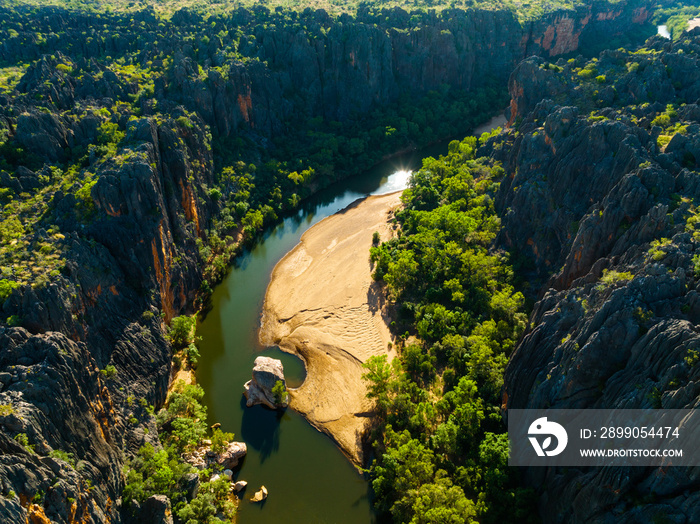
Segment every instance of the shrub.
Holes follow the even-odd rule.
[[[654,261],[659,261],[663,259],[667,254],[665,248],[671,244],[671,240],[667,238],[663,238],[659,240],[655,240],[651,242],[651,246],[648,253]]]
[[[199,351],[194,342],[192,342],[184,349],[184,353],[187,360],[190,366],[196,366],[198,359],[200,355]]]
[[[173,345],[178,348],[184,347],[194,340],[194,334],[196,323],[196,316],[191,316],[182,315],[172,319],[169,334],[170,340]]]
[[[27,435],[24,433],[20,433],[15,436],[15,440],[26,449],[31,453],[35,453],[34,446],[35,445],[29,444],[29,440]]]
[[[193,126],[192,122],[186,117],[185,116],[181,116],[177,118],[177,122],[179,126],[187,129],[191,129]]]
[[[3,302],[7,299],[14,289],[15,289],[21,285],[17,282],[4,279],[0,279],[0,301]]]
[[[222,192],[217,188],[213,188],[208,192],[209,196],[213,201],[217,201],[221,198],[222,194]]]
[[[651,122],[652,126],[659,126],[663,128],[669,127],[671,123],[670,115],[663,113],[654,118]]]
[[[225,432],[218,428],[213,431],[211,439],[212,443],[211,448],[215,453],[221,453],[225,451],[228,445],[234,438],[234,434],[229,432]]]
[[[117,372],[115,366],[111,365],[107,365],[104,369],[100,370],[100,372],[105,378],[109,379],[115,376]]]
[[[56,69],[61,72],[65,74],[69,74],[72,73],[73,69],[70,65],[60,63],[56,65]]]
[[[600,280],[602,284],[609,285],[627,281],[632,279],[634,275],[629,272],[622,272],[614,270],[609,270],[605,269],[602,276]]]
[[[278,380],[272,390],[273,395],[276,403],[279,404],[286,403],[288,395],[284,382]]]
[[[373,233],[372,240],[372,244],[375,246],[379,245],[381,239],[380,234],[377,230]]]
[[[63,460],[65,462],[70,464],[74,469],[76,465],[76,461],[74,455],[65,451],[56,449],[56,450],[51,451],[49,455],[51,458]]]

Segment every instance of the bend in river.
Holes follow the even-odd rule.
[[[447,144],[443,143],[422,151],[392,159],[361,175],[334,185],[305,201],[297,214],[287,218],[268,233],[256,247],[238,258],[227,278],[214,290],[210,309],[198,327],[201,355],[196,377],[206,392],[205,400],[211,420],[220,422],[223,430],[235,433],[237,440],[245,440],[249,452],[235,477],[248,481],[251,491],[264,484],[271,493],[263,505],[251,504],[245,499],[240,503],[239,518],[241,523],[314,522],[355,523],[374,521],[369,484],[328,437],[315,429],[292,408],[281,414],[259,406],[246,409],[242,385],[250,379],[254,360],[260,353],[282,359],[290,387],[300,386],[305,376],[304,366],[298,359],[275,348],[266,350],[258,341],[261,311],[270,276],[278,261],[298,244],[303,233],[324,218],[344,209],[357,200],[370,194],[384,194],[399,191],[406,187],[411,170],[420,166],[421,158],[446,153]],[[478,134],[504,123],[502,115],[474,132]]]

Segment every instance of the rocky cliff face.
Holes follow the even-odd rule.
[[[125,136],[113,157],[96,162],[73,182],[84,191],[69,187],[45,193],[45,222],[52,223],[62,233],[53,234],[40,227],[28,237],[33,242],[42,242],[60,253],[64,265],[45,283],[14,288],[2,306],[4,316],[23,327],[0,327],[0,443],[5,457],[0,465],[0,515],[12,522],[29,518],[33,522],[120,521],[120,496],[123,485],[122,464],[146,442],[157,443],[157,431],[150,407],[162,405],[170,379],[171,351],[161,324],[191,305],[201,282],[202,266],[196,240],[203,235],[216,208],[205,189],[214,183],[210,138],[200,118],[177,110],[165,119],[112,114],[114,121],[127,120]],[[25,106],[15,124],[16,136],[23,145],[43,158],[69,154],[70,149],[94,141],[104,117],[92,113],[82,118],[43,113]],[[44,60],[24,75],[25,90],[30,94],[44,85]],[[5,174],[8,182],[34,192],[25,179]],[[55,69],[47,68],[49,79],[56,75]]]
[[[700,186],[697,167],[700,160],[699,87],[700,36],[695,35],[675,44],[656,37],[647,42],[648,49],[636,54],[607,50],[593,63],[559,61],[555,67],[537,58],[523,62],[510,79],[514,128],[486,148],[503,162],[509,177],[502,183],[497,205],[504,220],[499,242],[535,261],[530,270],[537,300],[530,321],[530,328],[511,357],[505,376],[504,405],[509,408],[695,408],[700,390],[696,348],[698,343],[698,236],[695,229]],[[546,522],[651,522],[663,517],[678,522],[698,521],[698,475],[694,469],[614,468],[534,468],[525,472],[529,483],[539,490],[541,514]]]
[[[15,61],[19,55],[26,60],[39,59],[47,48],[89,60],[127,52],[140,54],[140,61],[168,71],[167,77],[155,81],[155,93],[160,102],[180,103],[195,112],[222,135],[234,135],[244,128],[269,137],[289,131],[302,120],[319,116],[329,120],[345,120],[395,100],[401,95],[417,96],[446,87],[468,91],[488,81],[504,82],[519,60],[534,54],[552,57],[584,50],[588,46],[623,36],[649,21],[650,2],[598,2],[573,10],[553,12],[521,25],[510,11],[445,10],[440,13],[408,12],[398,8],[373,12],[361,7],[355,18],[345,14],[334,20],[322,10],[299,13],[271,12],[261,5],[250,11],[240,8],[233,15],[212,17],[204,24],[199,14],[182,9],[165,25],[147,10],[134,17],[142,26],[136,31],[127,19],[59,11],[36,19],[31,32],[9,22],[0,49],[0,59]],[[92,90],[109,97],[130,90],[123,82],[106,82],[115,74],[106,71],[102,78],[73,81],[78,91]],[[69,102],[73,96],[51,86],[53,97]],[[35,43],[37,33],[50,35],[43,46]],[[164,49],[173,57],[170,62],[162,59]],[[0,17],[15,22],[9,14],[0,12]]]

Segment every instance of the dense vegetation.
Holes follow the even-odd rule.
[[[523,2],[511,0],[452,0],[448,2],[437,0],[385,0],[371,4],[365,0],[317,0],[310,2],[303,0],[272,0],[265,4],[271,9],[283,8],[296,10],[313,9],[323,9],[329,13],[336,15],[343,13],[353,13],[362,8],[371,9],[377,6],[388,9],[397,8],[430,9],[438,11],[445,9],[456,8],[468,9],[473,8],[495,10],[509,10],[515,13],[521,21],[531,20],[547,12],[559,9],[574,9],[588,4],[582,0],[554,0],[530,2]],[[58,6],[84,11],[107,12],[129,12],[141,9],[146,6],[146,2],[94,0],[8,0],[9,5]],[[158,14],[165,17],[182,8],[202,9],[201,3],[194,0],[162,0],[151,5]],[[239,6],[250,7],[256,5],[255,0],[244,0],[230,4],[220,0],[214,0],[206,5],[207,12],[219,14],[229,12]]]
[[[388,364],[386,357],[373,357],[365,364],[370,398],[375,401],[379,419],[372,435],[378,457],[370,470],[378,508],[391,514],[395,522],[527,522],[531,511],[529,493],[517,488],[512,471],[507,468],[508,444],[500,414],[502,375],[508,357],[525,326],[524,296],[513,288],[513,272],[506,254],[488,251],[500,225],[492,203],[504,171],[499,165],[483,158],[475,159],[476,137],[450,143],[448,156],[425,160],[402,197],[405,207],[395,214],[400,227],[398,237],[371,249],[375,278],[385,281],[391,297],[400,310],[394,326],[399,335],[399,357]]]
[[[91,193],[100,172],[111,166],[119,167],[132,156],[129,134],[131,123],[146,115],[178,131],[198,130],[203,124],[196,115],[180,108],[172,112],[170,101],[154,99],[156,85],[172,86],[177,75],[173,51],[159,43],[175,39],[193,46],[200,78],[205,80],[213,70],[227,79],[229,67],[212,66],[211,61],[255,63],[258,55],[258,36],[270,26],[286,30],[307,29],[322,35],[326,29],[319,25],[313,12],[298,13],[288,9],[273,12],[263,8],[226,17],[208,13],[208,19],[177,26],[150,20],[136,47],[127,44],[119,28],[129,35],[131,19],[105,13],[95,15],[101,24],[93,25],[85,49],[76,49],[75,43],[48,31],[28,34],[23,22],[24,9],[5,12],[1,33],[12,46],[34,45],[36,38],[51,54],[30,65],[20,57],[0,67],[0,89],[7,97],[37,103],[42,112],[59,114],[70,121],[95,120],[97,130],[72,148],[68,148],[47,164],[46,159],[23,146],[4,121],[0,119],[0,170],[7,173],[0,195],[4,207],[0,227],[0,260],[7,282],[43,287],[64,269],[64,230],[89,225],[97,216]],[[208,127],[205,131],[214,155],[215,186],[206,188],[207,196],[220,210],[200,244],[200,254],[206,268],[204,292],[220,279],[240,243],[251,241],[264,226],[274,221],[280,214],[295,209],[309,193],[334,181],[358,173],[398,150],[419,147],[463,133],[489,117],[508,102],[505,87],[481,78],[482,85],[471,93],[445,88],[420,97],[406,95],[394,103],[344,121],[295,115],[286,122],[287,131],[270,143],[254,133],[242,133],[232,138]],[[93,90],[109,77],[111,98],[86,101],[78,107],[69,107],[56,92]],[[56,220],[54,194],[59,191],[76,196],[76,210],[67,227]],[[24,173],[19,167],[38,172],[33,189],[14,182]],[[50,70],[50,80],[32,86],[36,73]],[[95,55],[92,45],[118,48]],[[193,168],[207,168],[194,161]]]
[[[126,484],[123,495],[127,507],[134,501],[141,503],[151,496],[157,494],[169,496],[175,514],[185,524],[203,524],[223,522],[216,517],[217,513],[224,514],[227,523],[235,516],[235,505],[230,490],[230,480],[224,476],[211,481],[213,470],[209,468],[198,470],[182,460],[182,454],[194,452],[208,432],[206,420],[208,410],[201,403],[204,392],[201,387],[178,382],[174,387],[165,406],[157,415],[161,448],[157,449],[151,444],[144,444],[126,469]],[[233,435],[216,428],[211,437],[213,449],[233,439]],[[197,495],[192,496],[190,485],[199,479]]]
[[[689,1],[673,1],[662,4],[656,12],[653,18],[654,23],[660,25],[666,25],[669,33],[674,40],[678,40],[687,29],[689,20],[700,17],[700,3],[695,0]]]

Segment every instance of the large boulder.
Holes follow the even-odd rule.
[[[267,357],[261,356],[256,358],[251,380],[244,385],[245,390],[244,393],[247,399],[247,406],[250,407],[259,404],[263,404],[272,409],[283,408],[288,405],[288,395],[286,392],[286,382],[284,377],[283,366],[280,360],[274,359]],[[280,402],[277,402],[272,391],[277,382],[282,382],[285,388],[285,392]]]
[[[239,461],[247,454],[247,447],[245,443],[241,442],[237,442],[230,442],[226,450],[217,456],[217,463],[221,465],[226,470],[231,470],[235,468],[239,465]]]

